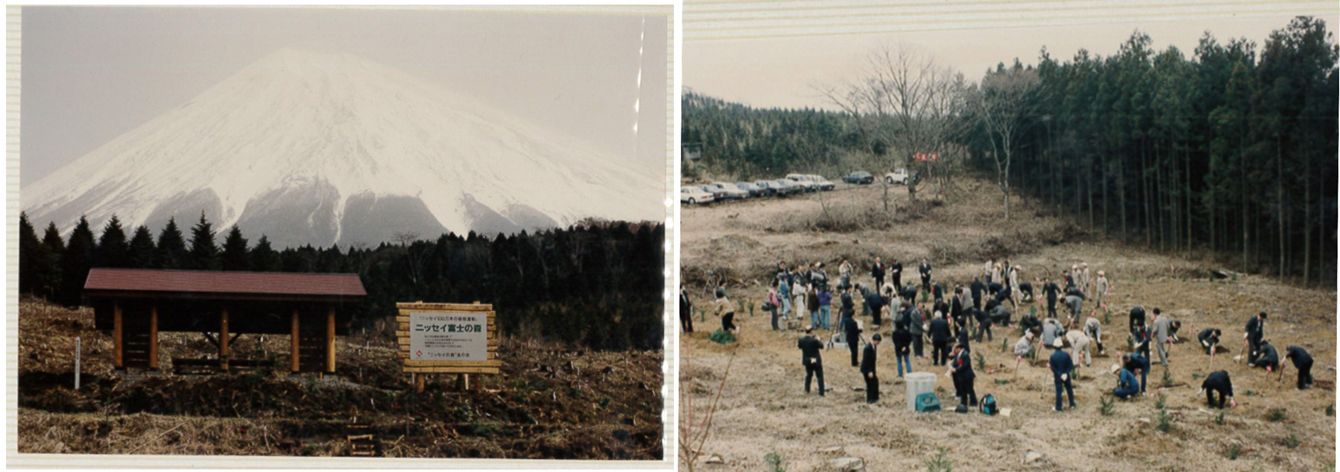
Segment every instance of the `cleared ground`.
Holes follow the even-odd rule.
[[[91,310],[69,310],[26,298],[20,305],[18,450],[25,453],[302,455],[333,456],[349,455],[348,434],[374,433],[377,450],[384,456],[593,459],[659,459],[662,454],[661,408],[662,360],[661,352],[589,352],[504,337],[500,352],[505,362],[502,376],[486,379],[478,391],[462,392],[446,379],[430,383],[425,394],[414,393],[396,358],[393,339],[360,335],[338,338],[339,374],[320,379],[309,373],[298,376],[271,370],[223,375],[121,374],[111,368],[111,336],[94,330]],[[287,362],[288,336],[269,336],[264,343],[254,336],[244,336],[233,346],[237,356],[255,358],[281,355],[280,366]],[[198,357],[212,348],[199,334],[163,333],[161,343],[166,367],[168,354]],[[75,336],[81,336],[84,352],[81,390],[73,390],[73,356]],[[367,430],[356,430],[350,424],[365,425]]]
[[[1001,223],[1000,193],[985,182],[960,179],[958,190],[920,212],[909,212],[906,191],[896,187],[892,199],[900,207],[894,223],[867,229],[835,217],[839,231],[816,231],[825,214],[860,215],[880,207],[880,186],[823,194],[683,209],[681,236],[685,279],[697,307],[707,308],[707,283],[724,278],[734,298],[744,301],[739,344],[724,346],[707,340],[707,334],[721,325],[708,313],[694,334],[681,336],[681,389],[704,406],[722,378],[729,356],[735,356],[698,470],[765,470],[767,454],[776,453],[787,471],[830,470],[833,458],[863,458],[867,470],[922,469],[941,447],[956,470],[1334,470],[1335,447],[1335,291],[1297,288],[1266,277],[1213,278],[1213,262],[1160,254],[1112,242],[1048,214],[1027,201],[1016,200],[1010,223]],[[976,393],[996,395],[1009,417],[954,413],[918,414],[907,411],[903,386],[897,382],[887,327],[878,360],[883,397],[878,405],[865,405],[860,373],[849,364],[845,348],[823,352],[829,396],[805,395],[796,332],[772,332],[763,313],[747,314],[766,294],[765,282],[776,262],[825,261],[833,278],[841,256],[860,262],[857,281],[869,281],[867,265],[875,254],[904,260],[906,280],[915,276],[915,261],[928,256],[939,280],[965,282],[988,257],[1007,257],[1023,267],[1026,280],[1085,260],[1093,271],[1106,270],[1114,286],[1103,338],[1111,354],[1126,343],[1113,337],[1124,331],[1129,308],[1136,303],[1165,310],[1184,323],[1182,337],[1193,339],[1171,349],[1168,388],[1157,365],[1149,377],[1150,397],[1116,403],[1111,416],[1100,415],[1100,397],[1117,385],[1107,368],[1116,360],[1099,356],[1091,368],[1082,367],[1075,388],[1079,409],[1054,414],[1051,376],[1044,364],[1014,368],[1014,357],[1002,348],[1018,338],[1017,330],[996,328],[996,340],[972,345],[986,362],[977,366]],[[1263,309],[1272,314],[1265,336],[1281,349],[1291,343],[1307,348],[1315,359],[1316,389],[1296,391],[1291,365],[1282,382],[1230,359],[1242,351],[1242,328],[1250,314]],[[1220,425],[1197,391],[1204,375],[1223,368],[1232,375],[1239,406],[1226,412]],[[1213,367],[1195,344],[1194,334],[1204,327],[1221,327],[1230,353],[1216,357]],[[941,400],[952,408],[952,382],[928,359],[913,359],[914,369],[936,373]],[[1163,395],[1171,428],[1160,433],[1156,401]],[[715,453],[724,464],[705,463]],[[1028,450],[1041,456],[1026,463]]]

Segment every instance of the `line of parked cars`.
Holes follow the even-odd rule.
[[[762,179],[751,182],[715,182],[704,185],[684,185],[681,190],[681,203],[691,205],[704,204],[716,201],[739,200],[754,198],[791,195],[797,193],[834,190],[836,185],[823,176],[812,174],[789,174],[783,179]]]

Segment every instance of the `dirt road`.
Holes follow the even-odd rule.
[[[1098,239],[1021,201],[1013,223],[998,223],[999,207],[988,186],[971,183],[948,203],[885,229],[836,232],[766,230],[782,219],[812,220],[834,202],[819,202],[816,196],[685,209],[682,233],[685,275],[699,307],[705,307],[704,282],[723,276],[734,297],[756,302],[765,295],[768,270],[776,261],[825,260],[834,274],[840,256],[861,261],[858,280],[869,281],[865,268],[871,253],[902,258],[908,272],[914,271],[913,258],[930,257],[939,279],[965,282],[988,256],[1006,256],[1024,268],[1025,279],[1085,260],[1093,271],[1106,270],[1113,283],[1111,313],[1104,326],[1104,340],[1113,355],[1133,303],[1160,308],[1184,322],[1183,337],[1192,339],[1171,349],[1168,388],[1157,365],[1149,377],[1150,397],[1116,402],[1110,416],[1100,414],[1100,396],[1115,387],[1116,379],[1106,368],[1116,360],[1103,356],[1081,371],[1075,387],[1079,409],[1052,413],[1052,382],[1045,364],[1014,369],[1014,357],[1003,349],[1018,338],[1017,330],[998,330],[994,341],[972,345],[986,362],[977,366],[976,392],[996,395],[1009,417],[953,413],[917,414],[906,411],[903,386],[897,382],[887,330],[879,352],[882,401],[866,406],[860,376],[844,349],[824,352],[828,396],[805,395],[796,332],[771,332],[763,313],[736,317],[743,330],[738,344],[724,347],[705,338],[720,325],[707,314],[695,334],[682,336],[682,390],[703,405],[724,372],[729,356],[736,355],[703,457],[720,455],[724,465],[698,464],[700,470],[763,470],[767,454],[776,453],[787,471],[830,470],[830,460],[849,456],[863,459],[867,470],[922,469],[941,447],[956,470],[1329,470],[1334,468],[1335,291],[1303,289],[1258,276],[1214,280],[1205,262],[1151,253]],[[1308,349],[1317,361],[1312,370],[1319,387],[1304,391],[1294,390],[1292,366],[1281,383],[1230,358],[1241,353],[1242,327],[1252,312],[1264,309],[1272,314],[1265,337],[1281,348],[1295,343]],[[1232,374],[1239,407],[1225,412],[1221,425],[1197,392],[1204,375],[1223,368]],[[1206,326],[1223,328],[1230,353],[1216,358],[1212,367],[1195,344],[1194,334]],[[913,359],[914,370],[936,373],[940,399],[952,408],[952,382],[927,359]],[[852,211],[878,198],[877,188],[850,193]],[[1164,396],[1170,429],[1159,432],[1158,396]],[[1026,463],[1029,450],[1038,454]]]

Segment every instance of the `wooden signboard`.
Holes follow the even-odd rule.
[[[430,303],[414,302],[410,303],[398,303],[397,330],[398,353],[403,365],[403,371],[413,375],[416,388],[422,392],[425,374],[499,374],[502,362],[497,356],[498,340],[495,314],[490,304]]]

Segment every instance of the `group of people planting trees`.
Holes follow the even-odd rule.
[[[858,276],[857,264],[841,259],[835,277],[830,277],[823,262],[796,265],[776,264],[763,305],[772,330],[803,329],[805,334],[797,341],[805,371],[804,392],[810,393],[812,381],[817,380],[819,396],[825,395],[822,350],[845,344],[853,367],[861,372],[868,404],[879,402],[878,351],[885,337],[890,338],[898,379],[913,371],[913,357],[923,363],[929,350],[930,366],[942,368],[953,381],[959,412],[978,406],[972,344],[994,341],[993,327],[1015,327],[1020,336],[1012,347],[1016,375],[1022,365],[1030,365],[1045,348],[1052,351],[1045,360],[1053,378],[1056,412],[1077,406],[1072,386],[1079,368],[1092,366],[1095,355],[1108,356],[1103,337],[1113,285],[1103,270],[1092,271],[1082,262],[1061,271],[1060,278],[1036,276],[1030,283],[1023,275],[1023,267],[1006,260],[985,262],[966,284],[935,279],[931,263],[924,258],[915,265],[916,278],[904,277],[902,262],[875,257]],[[1129,310],[1125,347],[1117,350],[1110,371],[1117,379],[1111,395],[1124,400],[1147,396],[1147,379],[1153,363],[1168,367],[1174,345],[1181,343],[1182,322],[1154,307],[1149,318],[1144,306],[1137,304]],[[1286,359],[1296,368],[1298,390],[1312,386],[1311,355],[1302,346],[1288,346],[1283,357],[1264,335],[1268,314],[1263,311],[1248,320],[1243,337],[1246,364],[1282,379]],[[1205,377],[1201,388],[1212,408],[1236,407],[1229,371],[1216,369]],[[723,332],[738,333],[734,310],[723,284],[716,287],[712,312],[721,319]],[[1223,351],[1221,328],[1206,326],[1195,337],[1210,366],[1216,354]],[[681,318],[690,309],[686,295],[681,296]],[[821,331],[829,332],[827,340],[818,336]],[[985,360],[977,353],[978,368]],[[1024,314],[1014,321],[1015,310]]]

